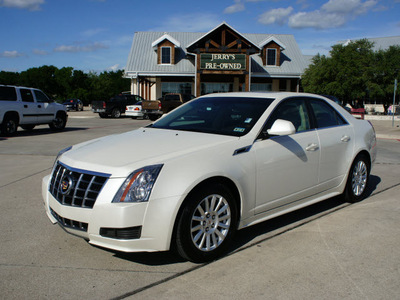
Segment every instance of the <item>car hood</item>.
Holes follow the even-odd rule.
[[[76,145],[69,151],[63,154],[59,161],[71,167],[109,174],[113,177],[126,177],[134,170],[148,165],[165,163],[169,160],[185,155],[210,148],[214,148],[224,144],[231,143],[240,139],[237,137],[200,133],[160,129],[144,128],[121,134],[113,135]]]

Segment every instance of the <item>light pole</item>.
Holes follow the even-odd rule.
[[[392,115],[392,127],[394,127],[394,117],[395,103],[395,99],[397,87],[397,74],[399,70],[400,69],[396,69],[395,72],[394,90],[393,98]]]

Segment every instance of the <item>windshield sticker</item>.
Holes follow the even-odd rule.
[[[245,128],[241,128],[237,127],[236,128],[235,127],[233,131],[236,132],[241,132],[241,133],[245,131]]]
[[[248,118],[243,122],[247,124],[251,123],[252,119],[253,118]]]

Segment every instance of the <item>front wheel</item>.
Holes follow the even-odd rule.
[[[214,260],[225,252],[236,230],[237,224],[237,212],[236,203],[232,194],[226,187],[220,184],[212,184],[192,194],[184,204],[183,210],[179,217],[176,232],[176,248],[179,254],[184,258],[194,262],[202,262]]]
[[[354,203],[360,201],[365,197],[366,191],[369,181],[370,164],[368,158],[364,155],[359,155],[354,161],[350,170],[345,190],[344,197],[347,202]]]
[[[60,131],[64,129],[66,125],[67,119],[66,115],[63,113],[58,113],[56,117],[49,125],[49,126],[51,129],[56,131]]]

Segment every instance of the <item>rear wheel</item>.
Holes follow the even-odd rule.
[[[232,194],[226,187],[220,184],[212,184],[192,194],[184,204],[183,210],[179,217],[176,230],[176,248],[179,254],[184,258],[194,262],[202,262],[214,260],[225,252],[236,230],[237,222],[237,212],[236,203]]]
[[[148,117],[151,121],[154,121],[158,119],[158,116],[155,114],[149,114]]]
[[[10,115],[6,115],[4,118],[0,128],[1,130],[1,134],[4,136],[11,136],[15,134],[17,130],[18,126],[18,119],[16,116]]]
[[[364,155],[359,155],[354,161],[350,170],[344,194],[344,197],[347,202],[354,203],[362,200],[365,196],[369,180],[370,164],[368,158]]]
[[[111,114],[112,118],[119,118],[121,115],[121,113],[119,109],[117,108],[115,108],[113,109]]]

